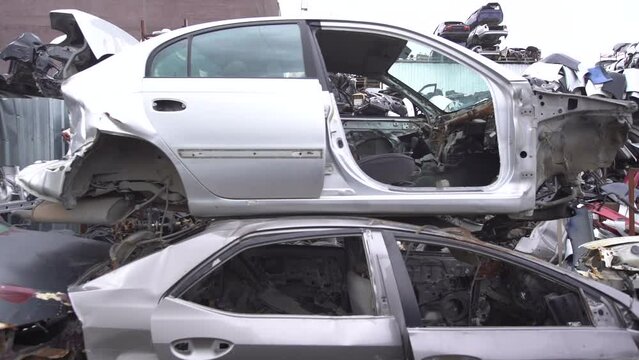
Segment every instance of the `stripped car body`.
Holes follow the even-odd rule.
[[[328,217],[288,218],[214,221],[186,239],[154,246],[158,250],[132,262],[118,264],[114,271],[110,261],[91,271],[100,276],[71,288],[69,294],[75,313],[82,322],[86,353],[89,359],[132,358],[181,359],[193,355],[234,359],[300,357],[301,351],[308,359],[335,358],[425,358],[442,354],[487,359],[603,359],[636,358],[636,327],[637,303],[623,293],[540,260],[474,239],[459,229],[436,229],[362,218]],[[458,341],[463,332],[466,341]],[[573,296],[564,292],[575,289]]]
[[[530,215],[536,207],[564,206],[580,170],[608,166],[625,140],[635,103],[533,90],[527,81],[479,55],[441,39],[385,25],[343,21],[314,21],[267,18],[216,22],[179,29],[136,45],[66,80],[62,87],[72,126],[70,150],[66,159],[34,164],[21,171],[17,179],[24,190],[53,203],[44,218],[84,223],[109,223],[128,214],[137,206],[154,202],[185,209],[195,216],[226,216],[260,214],[317,213],[412,214],[509,214]],[[280,27],[272,39],[281,40],[281,33],[297,35],[293,48],[299,57],[282,56],[288,62],[264,67],[272,73],[248,74],[245,65],[225,58],[225,67],[205,68],[208,63],[198,63],[195,51],[186,52],[187,41]],[[449,112],[436,106],[418,92],[423,84],[410,84],[393,70],[405,65],[406,53],[425,48],[448,59],[441,64],[455,63],[480,81],[482,86],[463,93],[448,90],[446,94],[460,106]],[[377,104],[399,104],[400,116],[393,111],[372,107],[371,94],[364,101],[367,111],[354,102],[348,111],[338,105],[339,95],[328,76],[338,72],[375,78],[394,93],[376,97]],[[536,198],[536,190],[549,178],[556,178],[566,190],[543,205]],[[169,54],[171,60],[184,66],[176,73],[159,67]],[[293,70],[272,70],[299,59]],[[295,94],[296,101],[287,102],[284,112],[281,99]],[[81,209],[92,207],[95,216],[86,217]],[[386,173],[403,174],[384,181]]]

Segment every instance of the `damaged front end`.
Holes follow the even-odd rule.
[[[618,151],[625,144],[632,122],[632,115],[638,107],[632,102],[555,93],[537,90],[534,109],[537,119],[537,135],[538,139],[537,154],[537,186],[542,188],[538,192],[537,209],[546,209],[567,204],[581,195],[580,184],[580,174],[584,171],[609,167],[614,161]],[[518,155],[523,158],[530,155],[523,152]]]
[[[591,241],[580,246],[587,251],[583,259],[586,270],[579,272],[585,276],[602,282],[619,289],[624,290],[632,295],[639,289],[639,237],[635,236],[628,237],[609,238]]]
[[[0,52],[0,59],[10,62],[8,73],[0,76],[0,91],[21,96],[37,96],[55,98],[62,98],[60,87],[62,82],[71,76],[92,66],[127,47],[138,43],[133,37],[119,28],[95,16],[76,10],[55,10],[50,13],[51,28],[59,31],[66,35],[55,39],[50,43],[46,44],[36,35],[32,33],[23,33]]]

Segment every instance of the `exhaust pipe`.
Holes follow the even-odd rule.
[[[61,204],[48,201],[44,201],[35,207],[32,211],[32,220],[38,222],[61,223],[88,224],[97,224],[110,225],[121,221],[134,207],[133,203],[121,197],[102,197],[104,198],[85,199],[81,199],[73,209],[68,210]]]

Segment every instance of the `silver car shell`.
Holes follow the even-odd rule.
[[[578,287],[588,288],[613,300],[629,310],[635,317],[639,317],[639,305],[630,297],[617,290],[531,256],[477,240],[441,231],[405,224],[373,219],[341,217],[290,217],[288,218],[229,220],[215,221],[203,232],[124,266],[98,278],[70,289],[69,295],[75,312],[82,322],[86,351],[89,359],[155,359],[157,355],[153,346],[151,323],[152,317],[160,302],[174,285],[200,264],[212,256],[217,256],[231,245],[249,236],[312,230],[351,229],[387,230],[430,235],[468,243],[474,247],[481,248],[510,257],[525,258],[528,266],[542,273],[551,274]],[[298,339],[291,339],[291,343],[296,343]],[[171,302],[180,301],[170,297]],[[353,339],[358,339],[357,334],[353,334]],[[255,334],[256,339],[260,338],[259,334]],[[300,337],[307,336],[301,332]]]
[[[477,71],[486,79],[492,94],[499,142],[500,171],[497,180],[490,185],[478,187],[409,188],[383,184],[368,177],[356,164],[348,148],[338,146],[346,139],[334,98],[313,79],[300,81],[300,90],[314,99],[308,117],[324,116],[326,144],[322,152],[323,167],[319,161],[299,174],[316,174],[310,179],[296,183],[294,196],[285,196],[293,181],[277,182],[277,174],[265,173],[266,181],[276,196],[270,199],[257,190],[252,197],[249,189],[261,189],[265,180],[257,175],[250,183],[237,181],[238,189],[232,189],[234,178],[224,179],[234,194],[248,194],[243,198],[225,197],[203,186],[203,179],[196,176],[166,140],[167,134],[160,132],[147,115],[144,93],[145,69],[149,55],[159,46],[175,38],[194,31],[260,23],[293,21],[280,18],[263,18],[225,21],[197,25],[172,31],[130,48],[68,79],[62,87],[73,130],[70,151],[66,159],[36,164],[26,168],[19,175],[20,186],[41,198],[61,203],[67,208],[73,208],[79,195],[73,191],[74,174],[99,133],[143,140],[161,151],[173,163],[184,188],[190,212],[197,216],[228,216],[258,214],[325,213],[393,214],[530,213],[535,205],[535,192],[540,183],[552,175],[563,174],[572,177],[586,168],[607,166],[625,139],[634,105],[625,102],[540,92],[535,94],[526,80],[478,54],[440,38],[386,25],[345,21],[321,21],[321,28],[386,34],[422,42],[450,58]],[[267,115],[247,125],[257,129],[268,124],[268,114],[277,115],[280,104],[274,104],[262,112]],[[209,175],[238,174],[229,168],[210,166]],[[244,169],[267,167],[268,159],[252,159]],[[203,131],[205,123],[193,123],[181,126],[191,132]],[[278,133],[280,137],[297,137],[296,133],[283,126]],[[570,133],[563,130],[564,126],[593,130]],[[251,87],[251,79],[242,79],[242,86]],[[193,83],[193,91],[206,91]],[[570,98],[577,105],[570,108]]]

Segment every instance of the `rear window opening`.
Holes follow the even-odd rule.
[[[472,187],[489,185],[496,180],[500,168],[494,107],[491,94],[485,79],[468,66],[455,62],[421,43],[375,34],[348,31],[318,30],[317,37],[328,72],[329,84],[336,101],[350,151],[358,165],[369,177],[385,184],[402,187]]]

